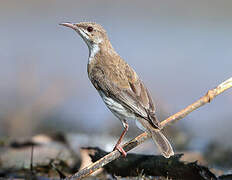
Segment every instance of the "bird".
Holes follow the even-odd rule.
[[[68,27],[76,31],[87,44],[89,51],[89,55],[87,67],[88,76],[93,85],[99,93],[105,104],[109,109],[121,122],[124,128],[124,129],[113,150],[117,150],[125,157],[127,154],[120,144],[121,144],[122,140],[129,128],[128,121],[132,119],[135,120],[137,126],[144,131],[150,134],[153,140],[158,147],[159,150],[164,157],[168,158],[174,154],[172,147],[167,139],[161,131],[162,127],[156,116],[154,103],[148,90],[133,68],[129,66],[129,64],[121,58],[119,54],[115,51],[108,37],[106,30],[99,24],[92,22],[86,22],[74,23],[67,22],[63,23],[60,23],[60,25]]]

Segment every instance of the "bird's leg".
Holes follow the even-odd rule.
[[[126,120],[124,120],[122,121],[124,129],[122,133],[115,146],[113,150],[117,150],[116,149],[120,152],[122,153],[123,157],[126,157],[127,154],[120,144],[123,138],[128,130],[129,126]]]

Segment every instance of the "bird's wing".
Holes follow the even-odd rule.
[[[104,92],[106,96],[111,98],[117,102],[121,104],[133,113],[140,117],[149,121],[152,126],[156,128],[160,128],[160,125],[158,121],[155,116],[155,111],[152,99],[147,89],[132,68],[131,68],[125,62],[126,68],[121,67],[118,71],[114,71],[109,74],[111,75],[106,75],[104,71],[102,71],[100,67],[93,69],[94,73],[94,77],[91,80],[95,87],[97,89]],[[111,76],[114,77],[115,78],[111,78]],[[126,71],[123,70],[126,69]]]

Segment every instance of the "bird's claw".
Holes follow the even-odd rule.
[[[126,158],[127,154],[123,148],[119,145],[118,145],[116,146],[115,146],[113,150],[117,150],[121,153],[124,158],[125,156]]]

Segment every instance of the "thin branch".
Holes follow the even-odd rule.
[[[210,102],[218,95],[222,93],[226,90],[232,87],[232,77],[231,77],[219,85],[215,88],[208,91],[205,96],[202,97],[198,100],[184,109],[173,115],[161,122],[161,124],[164,128],[169,123],[177,121],[183,118],[193,111],[202,106]],[[120,157],[121,155],[119,151],[116,150],[112,152],[103,157],[94,163],[76,173],[69,178],[66,179],[80,179],[87,176],[110,162]],[[150,135],[145,132],[138,136],[127,143],[123,145],[123,149],[127,152],[142,143],[149,138],[150,138]]]
[[[215,98],[215,97],[223,92],[228,89],[232,87],[232,77],[228,79],[215,88],[208,91],[205,96],[201,97],[200,99],[195,102],[177,113],[173,115],[161,122],[161,124],[163,127],[167,124],[174,121],[177,121],[183,118],[193,111],[209,102]]]

